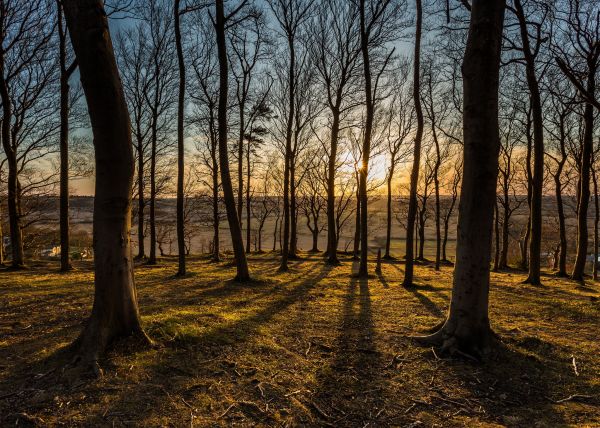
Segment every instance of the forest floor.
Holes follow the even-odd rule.
[[[500,426],[523,427],[600,426],[600,286],[591,282],[586,287],[545,274],[541,288],[520,284],[525,275],[517,271],[492,274],[490,319],[502,342],[492,357],[482,363],[448,357],[415,345],[409,336],[424,332],[442,320],[448,307],[451,283],[451,266],[437,272],[428,264],[416,267],[420,286],[411,292],[398,285],[404,268],[400,262],[383,264],[383,272],[365,281],[350,277],[354,262],[345,258],[341,267],[327,268],[318,257],[304,254],[302,259],[292,262],[290,273],[277,274],[278,261],[269,254],[250,258],[256,281],[247,285],[231,282],[235,270],[229,262],[215,264],[196,257],[189,262],[190,276],[176,279],[174,259],[163,259],[158,267],[137,266],[136,275],[143,326],[158,346],[141,349],[125,341],[117,345],[101,362],[103,376],[86,379],[69,377],[68,360],[61,350],[76,338],[90,310],[93,296],[92,265],[79,262],[76,272],[56,274],[56,265],[40,264],[22,272],[0,272],[0,426],[326,426],[341,427],[422,426]]]

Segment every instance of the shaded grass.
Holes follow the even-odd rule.
[[[581,289],[569,280],[547,277],[542,288],[521,285],[524,276],[517,272],[493,274],[490,307],[492,325],[504,341],[492,359],[481,366],[463,361],[440,359],[432,350],[415,347],[407,335],[425,331],[443,319],[450,297],[451,267],[443,267],[440,273],[425,265],[415,267],[420,286],[411,291],[401,288],[402,263],[383,263],[383,272],[364,281],[350,276],[354,263],[345,258],[341,267],[326,267],[319,256],[302,255],[300,260],[291,262],[288,274],[277,273],[278,260],[267,254],[250,257],[256,282],[246,285],[230,281],[236,272],[227,262],[213,263],[200,258],[189,260],[190,276],[174,278],[175,260],[163,259],[157,267],[135,269],[144,328],[160,345],[155,349],[132,350],[129,343],[118,344],[102,363],[106,373],[98,380],[74,383],[62,374],[61,350],[77,336],[92,304],[93,280],[90,264],[83,263],[71,274],[50,273],[47,265],[20,272],[0,272],[0,426],[15,424],[89,426],[241,426],[403,426],[420,422],[425,426],[553,426],[600,425],[600,348],[597,337],[600,320],[599,287]],[[563,402],[555,403],[572,395],[585,396]]]

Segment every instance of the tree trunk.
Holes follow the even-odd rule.
[[[355,229],[353,251],[353,259],[358,261],[359,255],[359,250],[361,238],[361,232],[360,234],[361,226],[361,213],[360,192],[361,191],[357,190],[356,197],[356,202],[355,225]]]
[[[218,127],[219,159],[221,174],[221,180],[228,221],[230,230],[237,271],[236,280],[242,282],[249,281],[250,277],[246,255],[243,242],[241,228],[237,213],[234,196],[229,167],[227,140],[228,65],[227,46],[226,47],[225,21],[223,0],[216,0],[216,20],[215,24],[219,61],[219,74],[220,82],[218,114]]]
[[[420,94],[420,57],[422,25],[422,4],[421,0],[415,0],[416,6],[416,21],[415,40],[413,70],[413,99],[417,123],[417,127],[415,139],[412,170],[410,180],[410,190],[406,232],[406,255],[404,279],[402,285],[405,287],[413,287],[414,265],[414,259],[413,244],[415,223],[418,209],[417,190],[419,175],[422,137],[423,133],[424,123]]]
[[[179,81],[177,111],[177,211],[176,215],[177,219],[178,264],[177,276],[184,276],[186,273],[184,218],[184,170],[185,166],[184,159],[184,113],[186,77],[185,72],[185,65],[181,38],[180,19],[180,0],[174,0],[174,24],[176,48],[178,61],[179,77]]]
[[[503,210],[502,235],[502,244],[499,263],[498,268],[502,269],[506,269],[508,266],[509,233],[510,219],[510,198],[508,184],[507,182],[503,187]]]
[[[219,201],[219,185],[218,181],[219,171],[219,167],[216,155],[216,146],[211,155],[212,159],[212,187],[213,193],[212,197],[213,213],[213,253],[212,258],[214,262],[220,262],[220,237],[219,232],[220,224]]]
[[[280,218],[276,218],[274,229],[273,242],[273,250],[271,251],[275,252],[276,251],[277,235],[278,237],[277,231],[278,233],[279,219]]]
[[[595,213],[594,222],[594,249],[593,256],[594,254],[593,269],[593,280],[597,282],[598,276],[598,247],[600,212],[599,200],[598,191],[597,179],[595,169],[592,172],[594,190]]]
[[[138,155],[138,228],[137,232],[138,236],[138,252],[137,259],[145,259],[145,253],[144,218],[145,206],[146,204],[144,196],[144,176],[143,141],[139,140],[137,145]]]
[[[62,7],[60,1],[57,1],[57,19],[59,38],[60,87],[60,132],[59,139],[60,161],[60,207],[59,211],[61,259],[60,272],[66,272],[72,269],[70,261],[69,230],[69,147],[68,143],[69,135],[69,74],[66,62],[67,48],[66,43],[66,33],[63,24],[63,20]]]
[[[328,161],[327,182],[327,256],[326,263],[329,265],[338,265],[339,261],[337,257],[337,249],[338,243],[336,230],[337,230],[335,211],[335,178],[338,142],[340,126],[340,114],[338,110],[332,110],[332,123],[330,143],[330,152]]]
[[[246,151],[247,170],[246,183],[246,251],[250,253],[251,229],[251,171],[251,153],[250,140]]]
[[[542,107],[538,82],[535,70],[535,57],[530,47],[527,23],[520,0],[514,0],[516,14],[519,21],[521,37],[526,66],[526,75],[530,96],[531,107],[533,119],[533,167],[532,188],[530,212],[530,226],[531,232],[529,258],[529,273],[525,282],[534,285],[541,285],[541,280],[540,276],[541,264],[542,216],[544,160],[544,151]]]
[[[295,178],[296,166],[295,164],[296,160],[294,154],[290,160],[290,236],[289,253],[288,257],[292,259],[297,258],[297,211],[296,188],[296,182]]]
[[[391,239],[392,217],[392,183],[394,171],[395,161],[394,157],[392,156],[390,169],[389,171],[389,175],[387,179],[387,195],[386,218],[386,243],[385,250],[384,259],[393,259],[390,253]]]
[[[20,196],[18,180],[18,166],[16,148],[13,143],[10,132],[12,111],[9,91],[5,77],[5,63],[4,52],[0,51],[0,97],[2,101],[3,108],[2,131],[2,142],[8,166],[7,189],[7,199],[12,260],[10,265],[14,269],[21,269],[25,267],[24,260],[20,203]]]
[[[83,331],[74,344],[84,363],[91,363],[95,368],[98,358],[108,345],[120,337],[136,335],[148,340],[141,327],[134,281],[130,233],[134,162],[128,111],[113,51],[106,14],[101,0],[63,0],[64,12],[79,66],[82,85],[86,98],[93,131],[96,162],[96,172],[94,214],[94,247],[95,291],[92,312]]]
[[[558,263],[558,270],[557,275],[563,277],[567,276],[566,266],[567,250],[567,244],[566,229],[564,207],[562,196],[562,185],[561,181],[562,163],[559,167],[559,172],[554,176],[557,208],[559,225],[559,235],[560,241]]]
[[[417,260],[424,261],[425,259],[424,255],[425,235],[425,227],[426,223],[425,214],[425,205],[419,213],[418,223],[419,221],[418,234],[419,239],[418,242],[419,243],[418,250],[418,255]],[[426,202],[424,200],[424,205]]]
[[[448,317],[442,327],[436,333],[421,340],[427,344],[441,346],[442,350],[452,353],[458,351],[479,357],[489,350],[493,335],[489,324],[488,307],[492,232],[498,168],[498,158],[500,145],[498,119],[498,97],[500,54],[505,4],[505,0],[473,0],[469,32],[462,69],[464,94],[463,126],[464,140],[464,159],[462,188],[460,196],[456,260],[452,296]]]
[[[369,39],[365,21],[366,17],[365,4],[367,0],[360,0],[360,19],[361,47],[363,62],[364,76],[365,106],[366,104],[364,136],[362,151],[362,163],[359,171],[360,207],[360,241],[361,246],[358,276],[364,278],[368,276],[368,206],[367,183],[368,175],[372,133],[374,118],[374,104],[369,49]]]
[[[581,167],[579,185],[579,201],[577,213],[577,223],[578,227],[577,238],[577,253],[572,275],[573,280],[584,281],[584,276],[588,245],[588,240],[587,219],[590,195],[590,177],[591,161],[593,149],[593,133],[594,117],[593,104],[586,103],[584,114],[584,126],[583,147],[581,157]],[[593,95],[595,88],[595,69],[593,72],[588,74],[588,93]]]
[[[500,262],[500,237],[499,216],[498,203],[496,199],[494,207],[494,227],[495,245],[494,264],[493,271],[498,271]]]

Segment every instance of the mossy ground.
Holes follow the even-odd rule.
[[[101,362],[105,374],[97,379],[71,378],[63,368],[69,364],[61,350],[76,338],[91,307],[93,292],[91,264],[79,263],[76,271],[66,274],[56,273],[56,266],[39,265],[22,272],[0,272],[0,426],[28,425],[105,426],[413,426],[600,426],[600,288],[593,283],[584,288],[571,281],[545,275],[542,288],[520,284],[525,277],[520,271],[492,274],[490,320],[503,341],[493,357],[482,363],[447,358],[415,345],[408,336],[424,332],[443,319],[450,298],[451,266],[436,273],[430,265],[417,266],[416,272],[420,286],[410,292],[399,286],[403,268],[401,263],[384,263],[382,273],[364,281],[351,277],[353,262],[346,258],[340,267],[326,267],[316,255],[292,261],[290,273],[277,274],[278,261],[271,254],[250,257],[255,282],[241,285],[231,281],[235,269],[227,262],[216,264],[198,258],[189,261],[189,277],[175,279],[175,260],[163,259],[158,267],[138,266],[136,273],[142,319],[146,330],[159,346],[139,349],[127,342],[119,343]]]

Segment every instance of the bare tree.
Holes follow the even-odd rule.
[[[279,29],[286,41],[289,60],[286,77],[284,81],[287,92],[287,104],[285,108],[285,130],[283,200],[283,239],[281,263],[279,270],[283,272],[288,271],[288,261],[290,249],[290,235],[292,211],[290,204],[291,185],[290,180],[290,163],[293,153],[294,122],[296,114],[298,64],[297,63],[297,50],[298,38],[303,26],[310,16],[314,0],[267,0],[270,8],[279,26]]]
[[[12,259],[11,266],[15,269],[23,268],[25,264],[23,247],[22,230],[21,186],[18,173],[23,170],[28,160],[37,159],[55,149],[49,149],[47,141],[58,128],[55,124],[48,126],[55,109],[45,105],[45,91],[54,80],[56,67],[51,66],[51,53],[49,48],[53,30],[52,20],[48,20],[48,15],[52,16],[52,11],[47,2],[40,0],[25,2],[3,0],[0,4],[0,96],[3,111],[1,137],[8,168],[7,185],[8,189],[7,198]],[[39,116],[32,122],[31,114]]]
[[[329,141],[323,145],[328,157],[327,184],[327,238],[326,263],[332,265],[340,264],[337,255],[336,192],[336,174],[339,168],[338,154],[340,131],[345,127],[343,123],[346,117],[358,103],[354,94],[357,82],[360,53],[360,41],[355,35],[358,30],[358,18],[355,3],[344,0],[332,0],[320,3],[320,8],[311,27],[311,53],[316,59],[315,64],[321,84],[324,88],[326,96],[326,104],[330,112],[330,134]]]
[[[108,345],[118,338],[133,335],[149,341],[141,326],[134,281],[130,234],[130,228],[134,166],[129,117],[114,55],[105,11],[101,0],[64,0],[64,13],[79,66],[81,79],[87,102],[94,135],[94,143],[96,158],[96,177],[94,214],[95,296],[91,315],[83,331],[74,344],[74,348],[85,365],[91,364],[97,371],[97,361]]]
[[[414,230],[417,211],[417,188],[419,180],[419,170],[421,162],[421,148],[424,124],[423,112],[422,111],[420,90],[421,58],[422,16],[422,0],[416,0],[416,8],[415,41],[413,67],[413,99],[417,124],[413,154],[413,162],[410,180],[409,203],[407,216],[406,237],[406,260],[404,277],[402,285],[405,287],[412,287],[414,274]]]
[[[460,199],[457,250],[452,296],[449,312],[446,320],[439,330],[431,335],[421,339],[424,343],[440,346],[445,351],[452,353],[457,351],[471,355],[479,356],[485,354],[490,348],[493,336],[489,322],[488,310],[490,262],[492,245],[492,232],[498,165],[498,154],[500,145],[498,122],[498,94],[500,59],[505,4],[505,0],[473,0],[471,8],[471,19],[463,65],[464,107],[463,111],[464,159],[463,179]]]
[[[226,15],[223,0],[215,0],[215,13],[213,21],[216,37],[219,67],[219,97],[217,121],[218,129],[219,162],[224,199],[236,264],[237,273],[235,279],[241,282],[249,281],[250,277],[247,260],[242,238],[240,221],[237,214],[229,166],[228,149],[227,144],[228,132],[227,111],[228,107],[229,61],[227,53],[227,30],[235,21],[240,19],[245,12],[243,8],[248,2],[244,0],[235,8]]]
[[[588,232],[587,221],[590,193],[590,176],[593,147],[594,117],[594,105],[596,85],[596,77],[600,64],[600,15],[598,3],[579,0],[568,1],[568,11],[560,15],[563,26],[564,37],[553,47],[556,53],[556,60],[561,70],[572,82],[576,83],[585,106],[583,115],[584,127],[582,142],[581,163],[579,181],[577,216],[578,220],[577,245],[577,253],[571,277],[579,281],[583,281],[588,247]]]

